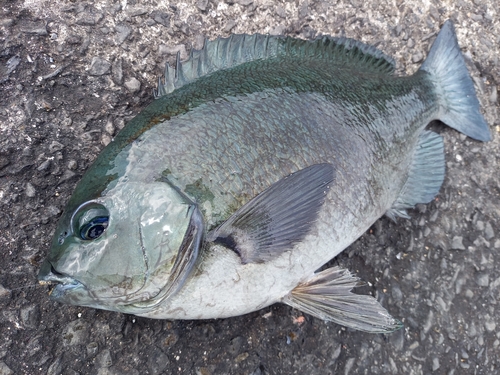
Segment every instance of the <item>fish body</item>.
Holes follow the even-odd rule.
[[[312,41],[256,35],[238,36],[206,43],[203,51],[195,51],[189,61],[165,73],[166,83],[159,82],[158,99],[134,118],[106,148],[80,181],[60,220],[48,258],[40,270],[40,282],[57,283],[50,297],[61,302],[124,312],[153,318],[176,319],[220,318],[244,314],[281,301],[316,316],[370,332],[388,332],[400,326],[374,298],[350,293],[358,279],[338,267],[315,272],[359,237],[382,215],[406,216],[405,209],[433,200],[444,179],[444,157],[442,137],[424,129],[431,120],[438,119],[475,139],[488,140],[491,134],[479,111],[472,82],[465,67],[451,23],[446,22],[422,67],[412,76],[396,77],[392,60],[374,48],[349,39],[324,38]]]

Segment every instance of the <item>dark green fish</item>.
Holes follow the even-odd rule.
[[[103,151],[81,180],[62,215],[47,259],[40,270],[40,282],[56,284],[50,297],[60,302],[130,313],[151,318],[180,319],[220,318],[244,314],[280,301],[320,318],[370,332],[388,332],[401,326],[373,297],[350,293],[359,280],[339,266],[315,272],[365,232],[382,215],[407,217],[405,209],[433,200],[443,182],[445,165],[442,136],[424,129],[435,118],[476,140],[490,140],[488,127],[479,111],[479,105],[451,23],[446,21],[422,67],[413,76],[395,77],[393,61],[375,48],[350,39],[325,37],[312,41],[259,35],[238,35],[205,43],[203,50],[192,52],[189,60],[165,71],[165,82],[159,82],[157,100],[135,117]]]

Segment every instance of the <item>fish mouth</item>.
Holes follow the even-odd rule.
[[[49,292],[49,296],[54,299],[58,299],[68,290],[79,288],[86,288],[83,284],[73,278],[63,274],[57,271],[50,262],[45,262],[48,264],[44,264],[38,278],[39,278],[39,285],[48,285],[53,286]]]

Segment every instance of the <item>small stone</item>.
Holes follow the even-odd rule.
[[[459,236],[455,236],[452,240],[451,248],[455,250],[465,250],[465,246],[463,244],[463,237]]]
[[[480,286],[487,287],[489,284],[489,275],[487,274],[480,274],[476,276],[476,283]]]
[[[166,27],[170,27],[170,15],[164,12],[160,11],[153,11],[152,13],[151,11],[150,17],[157,23],[162,25]]]
[[[0,298],[5,297],[9,295],[10,295],[10,290],[9,290],[5,288],[1,285],[0,286]]]
[[[56,153],[54,152],[61,151],[64,147],[64,145],[59,142],[55,141],[51,141],[53,142],[49,145],[49,151],[52,153]]]
[[[480,220],[479,219],[476,223],[476,227],[479,231],[483,231],[485,227],[484,222]]]
[[[271,29],[269,33],[271,35],[283,35],[286,29],[287,28],[283,25],[279,25],[272,28]]]
[[[64,346],[73,346],[83,344],[87,340],[88,334],[88,326],[86,322],[82,319],[78,319],[73,321],[66,325],[63,331],[62,336],[62,342]]]
[[[62,184],[61,183],[66,181],[72,178],[76,175],[72,170],[66,169],[60,179],[59,178],[58,184]]]
[[[77,168],[77,161],[75,160],[70,160],[68,163],[68,169],[72,170],[76,170]]]
[[[282,6],[278,5],[277,5],[275,9],[276,14],[280,17],[282,18],[286,18],[286,12],[284,8]]]
[[[0,375],[11,375],[15,373],[4,363],[6,362],[0,361]]]
[[[107,146],[111,141],[111,137],[107,134],[102,134],[101,139],[101,144],[104,144],[102,145]]]
[[[207,0],[198,0],[196,5],[202,12],[206,11],[208,4],[209,1]]]
[[[93,357],[98,353],[98,350],[99,346],[97,342],[92,342],[88,344],[87,344],[86,348],[87,354],[87,356],[92,358]]]
[[[56,359],[49,367],[48,372],[47,370],[47,375],[58,375],[62,373],[62,355],[61,355],[56,358]]]
[[[118,58],[113,63],[112,68],[111,66],[112,78],[115,84],[121,85],[123,81],[122,59]]]
[[[13,25],[14,23],[14,19],[10,18],[2,18],[4,19],[0,19],[0,27],[9,27]]]
[[[110,117],[106,123],[105,127],[105,131],[111,136],[113,136],[115,132],[115,128],[112,120]]]
[[[133,8],[129,8],[127,12],[130,17],[134,17],[143,15],[147,13],[147,9],[145,8],[139,7],[135,7]]]
[[[81,13],[76,21],[76,24],[84,26],[93,26],[97,24],[103,17],[103,14],[98,12],[92,13],[88,12],[85,12]]]
[[[485,237],[487,240],[491,240],[495,235],[491,224],[490,222],[487,222],[485,226]]]
[[[58,208],[52,205],[51,205],[46,208],[46,213],[50,216],[56,216],[60,214],[61,212],[62,211]]]
[[[236,22],[234,20],[230,19],[226,24],[225,28],[224,26],[224,31],[228,33],[231,32],[232,29],[236,26]]]
[[[253,0],[233,0],[230,2],[233,2],[243,6],[247,6],[253,3],[255,1]]]
[[[164,45],[160,45],[159,48],[159,54],[164,55],[176,55],[179,51],[181,60],[184,61],[187,57],[188,56],[187,52],[186,47],[184,44],[180,44],[172,47]]]
[[[162,350],[155,346],[152,346],[148,351],[148,357],[147,366],[149,370],[149,373],[154,374],[160,374],[165,372],[169,366],[170,362],[168,357]]]
[[[111,366],[113,362],[112,361],[111,354],[109,349],[104,349],[101,353],[97,355],[95,360],[97,367],[102,368],[106,368]]]
[[[414,63],[418,63],[422,61],[423,59],[423,55],[420,51],[412,55],[412,62]]]
[[[117,25],[115,28],[116,34],[117,32],[115,40],[118,45],[120,45],[128,38],[131,33],[132,29],[127,25],[126,25],[120,24],[122,25]]]
[[[26,196],[30,197],[31,198],[35,197],[36,193],[36,191],[34,187],[31,183],[28,182],[26,185],[25,192]]]
[[[111,64],[107,61],[100,57],[96,56],[92,60],[89,72],[90,75],[99,76],[103,75],[108,73],[111,67]]]
[[[49,159],[46,160],[40,164],[40,166],[36,169],[41,172],[49,169],[49,168],[51,164],[51,160]]]
[[[25,33],[29,34],[42,35],[48,35],[45,22],[41,21],[42,22],[27,22],[21,25],[20,30]]]
[[[9,159],[5,156],[1,156],[0,154],[0,170],[10,164],[10,163]]]
[[[435,371],[438,369],[439,369],[440,365],[439,360],[437,357],[434,357],[432,361],[432,370]]]
[[[486,321],[485,324],[484,324],[487,331],[491,332],[495,331],[496,327],[496,323],[495,322],[490,320],[491,321]]]
[[[127,89],[131,92],[134,93],[139,91],[141,86],[141,82],[134,77],[132,77],[127,80],[126,80],[124,84]]]

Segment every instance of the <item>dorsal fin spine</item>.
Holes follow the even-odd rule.
[[[249,35],[238,35],[234,34],[227,38],[220,38],[211,42],[205,38],[203,49],[199,50],[192,50],[187,61],[180,63],[180,53],[177,54],[175,68],[169,69],[168,63],[165,68],[165,81],[159,81],[159,85],[155,93],[156,98],[170,93],[176,89],[201,77],[212,73],[217,70],[228,69],[251,61],[268,59],[279,56],[283,58],[297,59],[298,63],[309,60],[323,60],[325,64],[336,63],[348,67],[354,64],[363,70],[390,74],[394,69],[394,63],[392,59],[373,47],[351,39],[324,36],[311,41],[307,41],[288,37],[257,34]]]

